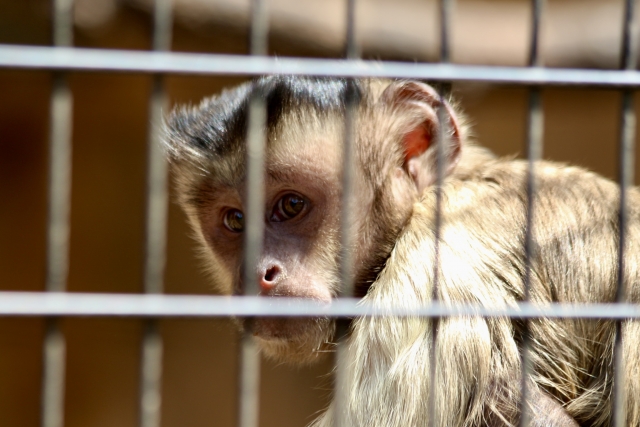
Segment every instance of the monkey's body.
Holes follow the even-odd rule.
[[[526,218],[526,162],[496,159],[474,153],[472,165],[465,165],[464,157],[454,174],[446,179],[442,189],[442,223],[439,251],[441,277],[438,281],[438,299],[445,304],[465,302],[491,307],[510,305],[522,300],[525,265],[523,253]],[[540,161],[537,165],[536,190],[533,228],[535,252],[531,267],[531,300],[535,302],[593,303],[614,301],[617,282],[617,185],[583,169]],[[516,424],[519,387],[521,327],[508,319],[452,318],[439,321],[437,329],[437,364],[435,405],[437,426],[486,426]],[[429,382],[417,383],[416,378],[430,378],[431,322],[425,319],[356,319],[349,343],[350,360],[358,360],[350,373],[350,426],[420,426],[428,418]],[[614,323],[600,320],[540,320],[530,321],[532,359],[535,367],[534,386],[554,397],[581,426],[609,426]],[[435,258],[435,189],[428,189],[415,209],[412,217],[398,239],[385,268],[364,299],[379,306],[395,305],[401,293],[404,304],[422,304],[431,300]],[[640,425],[640,345],[639,322],[623,323],[624,353],[628,385],[626,396],[629,427]],[[640,197],[635,189],[628,193],[629,222],[625,280],[629,287],[628,301],[639,302],[640,228]],[[547,421],[545,412],[533,411],[533,426],[565,426],[555,417]],[[465,384],[464,389],[451,384]]]
[[[527,166],[523,161],[497,158],[468,142],[458,116],[430,87],[418,82],[372,81],[355,81],[358,95],[354,175],[354,199],[347,208],[355,212],[354,280],[367,301],[382,306],[424,304],[432,299],[436,258],[435,142],[444,128],[444,166],[438,256],[437,298],[445,304],[478,303],[491,308],[515,304],[524,297]],[[246,127],[249,99],[253,90],[265,95],[267,106],[267,147],[264,251],[256,271],[263,296],[300,296],[328,302],[338,291],[339,237],[344,100],[349,84],[343,80],[287,77],[269,77],[227,92],[194,108],[175,111],[168,125],[168,149],[176,176],[179,199],[189,218],[218,288],[229,295],[242,288],[241,274]],[[519,419],[522,323],[505,318],[458,317],[442,319],[437,323],[435,380],[431,378],[432,321],[422,318],[356,318],[349,337],[346,415],[350,427],[416,427],[426,425],[432,416],[437,427],[500,427],[516,425]],[[530,289],[532,302],[614,302],[618,275],[618,189],[614,183],[582,169],[541,161],[536,168]],[[615,323],[607,321],[537,319],[529,323],[534,371],[529,383],[533,427],[603,427],[610,423]],[[333,337],[334,325],[330,319],[257,319],[252,328],[266,356],[297,362],[312,361]],[[624,395],[627,427],[640,427],[640,322],[623,322]],[[640,302],[640,194],[634,189],[628,192],[629,217],[625,263],[626,301]],[[314,425],[333,426],[333,405]],[[436,413],[428,413],[432,384]],[[438,108],[445,112],[448,125],[441,124]]]

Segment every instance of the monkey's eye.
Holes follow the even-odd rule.
[[[225,214],[223,220],[224,226],[229,230],[233,232],[238,233],[242,232],[244,228],[244,217],[243,213],[239,210],[235,209],[229,209]]]
[[[295,194],[288,194],[279,199],[274,209],[271,220],[277,222],[285,221],[293,218],[302,212],[306,203],[302,197]]]

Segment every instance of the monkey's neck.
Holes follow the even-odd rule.
[[[364,273],[355,278],[354,289],[354,297],[359,298],[366,296],[372,284],[377,280],[378,276],[383,269],[391,252],[390,248],[388,252],[385,256],[385,251],[379,251],[372,261],[370,266],[363,269]]]
[[[387,260],[393,250],[396,241],[398,237],[405,225],[406,221],[400,224],[395,220],[379,229],[385,232],[372,238],[376,241],[372,246],[375,253],[374,253],[365,266],[360,266],[356,269],[360,271],[360,275],[355,278],[354,293],[355,297],[360,298],[364,297],[368,292],[372,284],[376,282],[379,274],[383,270]],[[470,143],[463,146],[460,160],[450,177],[454,179],[458,179],[463,180],[470,179],[477,174],[478,170],[482,170],[489,164],[494,162],[496,157],[492,152],[485,148]],[[372,216],[378,220],[388,217],[388,213],[378,212],[372,212]],[[408,220],[410,215],[405,218]]]
[[[496,160],[496,156],[490,150],[472,143],[465,143],[461,150],[461,156],[459,162],[452,173],[452,176],[458,179],[464,179],[475,174],[480,170],[483,170],[487,164],[492,163]]]

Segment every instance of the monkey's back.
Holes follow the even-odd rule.
[[[535,302],[591,303],[614,302],[618,280],[619,224],[619,189],[615,183],[583,169],[549,162],[540,162],[536,164],[535,195],[532,216],[533,225],[530,285],[530,299]],[[443,185],[441,242],[444,254],[462,244],[462,253],[471,248],[476,257],[471,261],[483,263],[485,277],[510,294],[512,301],[523,300],[526,258],[524,249],[527,218],[527,162],[518,160],[486,158],[482,168],[475,167],[467,174],[464,167]],[[537,384],[564,404],[569,414],[583,426],[602,426],[608,424],[611,417],[612,351],[615,335],[614,323],[609,321],[576,319],[562,320],[537,319],[530,322],[532,358],[536,372],[533,378]],[[628,222],[626,237],[624,272],[627,301],[640,302],[639,272],[640,258],[640,193],[635,189],[630,189],[627,198]],[[623,326],[625,373],[627,378],[626,395],[629,426],[640,426],[640,323],[626,321]],[[450,282],[443,279],[439,297],[445,300],[466,299],[463,292]],[[516,342],[521,342],[522,325],[515,321],[513,329]],[[435,189],[424,195],[426,203],[435,206]]]

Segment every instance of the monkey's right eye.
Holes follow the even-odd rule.
[[[239,233],[243,231],[244,227],[244,217],[243,213],[239,210],[235,209],[230,209],[225,213],[223,221],[225,227],[230,231],[235,233]]]

